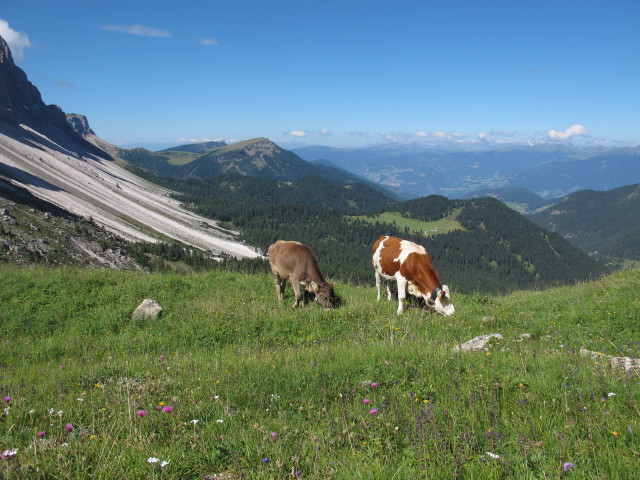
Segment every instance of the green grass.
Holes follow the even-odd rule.
[[[163,152],[163,154],[169,157],[168,163],[171,165],[178,166],[185,165],[190,163],[197,159],[199,155],[194,153],[172,150]]]
[[[427,316],[411,307],[397,317],[395,302],[375,301],[375,289],[335,285],[345,304],[340,309],[328,312],[313,304],[294,311],[290,288],[285,303],[277,303],[272,278],[216,271],[202,274],[145,274],[107,270],[51,269],[22,269],[0,265],[0,397],[11,397],[0,411],[0,449],[18,449],[16,456],[0,460],[0,479],[155,478],[251,478],[382,479],[451,478],[633,478],[640,463],[640,388],[638,374],[612,369],[577,354],[580,347],[612,355],[640,357],[640,271],[621,272],[596,282],[539,292],[519,292],[505,296],[454,295],[455,317]],[[463,353],[451,351],[455,344],[488,333],[501,333],[505,340],[487,352]],[[151,323],[132,322],[131,313],[144,298],[154,298],[165,308],[162,317]],[[165,467],[147,462],[151,456],[169,462]],[[532,333],[533,340],[521,341],[522,333]],[[569,472],[562,471],[566,462],[575,464]]]
[[[463,230],[462,226],[457,220],[457,215],[460,209],[458,209],[447,217],[434,221],[428,222],[411,218],[403,217],[400,212],[384,212],[375,216],[358,216],[354,218],[372,223],[379,222],[385,224],[397,225],[401,230],[406,228],[413,233],[421,233],[426,235],[430,235],[447,233],[454,230]]]

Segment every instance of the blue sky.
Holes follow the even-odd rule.
[[[474,144],[542,142],[548,141],[626,146],[640,144],[640,4],[637,0],[443,1],[314,1],[300,0],[122,1],[32,0],[5,2],[0,11],[0,34],[9,42],[15,60],[41,92],[45,103],[59,105],[64,111],[87,115],[91,126],[102,139],[120,146],[158,148],[194,141],[267,137],[286,148],[312,144],[345,147],[380,144],[392,141],[437,144]]]

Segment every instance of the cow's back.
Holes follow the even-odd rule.
[[[269,247],[268,252],[269,262],[273,273],[278,274],[285,277],[289,277],[292,273],[298,272],[302,274],[306,272],[309,262],[315,261],[315,256],[309,247],[299,242],[279,240]]]

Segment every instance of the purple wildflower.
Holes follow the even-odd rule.
[[[173,411],[173,406],[169,405],[167,405],[163,407],[162,411],[168,413]]]
[[[376,408],[372,409],[369,412],[370,415],[374,415],[378,414],[378,409]]]
[[[374,388],[378,387],[378,383],[376,382],[372,382],[371,385],[372,388]]]
[[[37,431],[37,435],[39,438],[43,438],[45,435],[45,431],[39,431],[38,433]]]
[[[65,426],[65,430],[67,431],[71,431],[75,428],[74,427],[72,423],[67,423]]]
[[[269,458],[266,457],[262,458],[261,462],[266,464],[267,462],[268,464],[268,459]]]
[[[136,413],[136,415],[140,417],[144,417],[145,414],[146,416],[146,411],[144,410],[138,410]]]
[[[16,448],[14,449],[7,449],[2,451],[0,455],[1,458],[4,459],[8,459],[17,455],[18,451],[18,449]]]
[[[570,462],[565,462],[563,465],[563,471],[567,472],[568,471],[574,467],[574,463]]]
[[[3,398],[4,402],[9,403],[11,402],[12,398],[11,396],[6,396]]]

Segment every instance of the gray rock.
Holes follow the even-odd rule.
[[[163,310],[163,309],[155,300],[149,299],[145,299],[134,311],[132,315],[132,319],[136,321],[151,321],[155,320],[159,317]]]
[[[462,351],[466,352],[471,351],[488,350],[492,342],[500,342],[504,340],[504,337],[500,334],[495,333],[488,335],[482,335],[461,344],[455,346],[453,350],[456,351]]]

